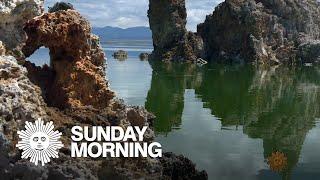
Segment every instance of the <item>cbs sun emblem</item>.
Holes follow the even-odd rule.
[[[160,143],[156,142],[144,142],[144,135],[148,129],[148,127],[130,126],[124,129],[120,126],[109,126],[105,127],[97,126],[83,126],[85,127],[75,126],[71,129],[72,136],[71,149],[71,157],[92,157],[90,158],[107,157],[115,158],[124,157],[151,157],[153,158],[162,157],[162,148]],[[64,146],[60,140],[62,133],[58,131],[54,131],[54,126],[52,121],[45,124],[41,119],[39,119],[33,123],[26,121],[25,124],[25,129],[17,132],[20,140],[15,146],[21,150],[22,150],[21,159],[30,159],[30,162],[36,165],[40,164],[43,166],[51,161],[51,158],[58,158],[59,149],[60,149]]]
[[[51,161],[51,158],[58,158],[58,152],[63,146],[62,142],[59,140],[63,134],[58,131],[54,131],[54,126],[52,121],[45,124],[40,118],[34,123],[26,121],[25,124],[25,130],[20,131],[16,132],[21,140],[17,143],[16,147],[22,150],[22,154],[21,159],[29,159],[30,157],[30,162],[34,163],[37,166],[40,160],[41,165],[43,166]]]

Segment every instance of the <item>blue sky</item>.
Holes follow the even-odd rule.
[[[124,28],[138,26],[149,26],[148,23],[147,13],[148,7],[148,0],[65,0],[65,2],[69,2],[73,4],[77,10],[79,10],[81,14],[88,18],[93,26],[103,27],[104,26],[112,26]],[[196,25],[204,21],[206,15],[212,13],[216,5],[224,0],[186,0],[187,11],[188,15],[188,21],[187,28],[194,31],[196,29]],[[45,0],[45,7],[52,6],[56,2],[62,1],[60,0]]]

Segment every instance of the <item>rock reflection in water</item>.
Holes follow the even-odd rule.
[[[164,133],[170,132],[172,128],[178,128],[181,124],[182,115],[184,107],[184,95],[185,89],[188,89],[200,84],[201,84],[201,76],[197,75],[201,72],[197,71],[196,65],[178,64],[171,63],[167,64],[156,62],[150,63],[153,68],[153,71],[151,87],[148,93],[147,100],[145,105],[147,109],[151,110],[157,117],[157,121],[155,122],[155,126],[157,130],[157,133]]]
[[[184,110],[184,97],[185,89],[194,89],[197,96],[201,99],[204,104],[204,108],[209,108],[214,116],[221,118],[222,127],[240,127],[250,138],[263,140],[264,157],[266,162],[272,160],[274,167],[270,164],[270,170],[262,170],[257,173],[259,178],[265,178],[271,174],[273,170],[285,179],[289,179],[292,175],[295,166],[297,165],[303,144],[307,134],[315,125],[315,118],[319,117],[320,87],[320,76],[319,69],[314,67],[294,67],[290,68],[284,67],[262,68],[257,68],[252,66],[230,65],[210,65],[204,68],[200,68],[178,64],[172,64],[168,65],[160,64],[152,64],[153,71],[151,87],[147,97],[146,108],[157,115],[155,126],[157,133],[168,134],[172,129],[179,128],[181,124],[182,115]],[[281,169],[276,169],[277,158],[273,158],[278,154],[282,154]]]

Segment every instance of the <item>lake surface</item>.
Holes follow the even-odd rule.
[[[211,64],[201,67],[193,65],[150,63],[146,61],[140,61],[138,57],[141,52],[152,52],[152,42],[136,41],[133,42],[109,42],[102,45],[108,56],[108,77],[111,87],[127,104],[144,106],[156,115],[155,129],[157,136],[156,141],[160,142],[165,150],[184,155],[196,163],[198,169],[207,171],[210,179],[320,179],[320,67],[300,67],[290,68],[282,67],[262,68],[246,65],[231,65]],[[120,49],[128,51],[130,57],[124,61],[119,61],[112,58],[112,52]],[[48,53],[46,49],[40,49],[31,59],[38,64],[44,63],[43,59],[48,58]]]

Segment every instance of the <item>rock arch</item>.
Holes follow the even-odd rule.
[[[91,34],[91,28],[89,22],[82,17],[79,13],[73,10],[68,10],[44,14],[31,20],[25,25],[24,30],[28,36],[26,43],[22,50],[27,58],[42,46],[49,48],[50,52],[50,67],[40,69],[35,68],[30,64],[26,64],[30,72],[34,73],[35,78],[41,78],[41,74],[52,74],[45,79],[39,82],[47,83],[46,90],[48,104],[57,107],[61,108],[77,106],[90,105],[96,108],[101,108],[106,107],[114,95],[109,89],[105,76],[105,64],[104,53],[99,44],[99,40],[97,36]],[[43,71],[49,71],[49,73],[40,73]]]

